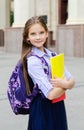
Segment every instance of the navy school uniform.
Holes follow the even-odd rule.
[[[44,100],[41,95],[42,94],[38,94],[32,103],[31,106],[29,118],[28,125],[28,130],[68,130],[67,124],[66,113],[64,103],[64,101],[62,101],[55,103],[52,104],[51,101],[45,98]]]

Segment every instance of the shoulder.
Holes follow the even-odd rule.
[[[57,53],[52,50],[45,48],[45,50],[50,57],[53,56],[57,55]]]
[[[30,65],[41,64],[41,62],[40,58],[39,58],[35,56],[29,56],[31,57],[27,57],[27,63]]]

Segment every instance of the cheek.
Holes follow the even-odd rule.
[[[46,36],[45,34],[41,36],[41,38],[46,39],[47,38],[47,34]]]
[[[32,41],[36,38],[32,37],[27,38],[30,40],[28,41]]]

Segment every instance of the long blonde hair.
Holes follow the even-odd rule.
[[[48,30],[47,26],[42,16],[37,16],[30,18],[25,24],[25,25],[23,33],[22,49],[21,56],[21,60],[23,69],[23,73],[26,85],[26,89],[27,93],[28,94],[32,92],[30,90],[31,86],[29,86],[28,75],[29,77],[28,73],[27,64],[27,56],[30,52],[32,48],[32,43],[31,45],[30,41],[27,40],[29,32],[29,28],[30,29],[32,25],[37,24],[37,23],[43,25],[41,26],[45,29],[46,33]],[[44,45],[46,48],[47,46],[47,39]]]

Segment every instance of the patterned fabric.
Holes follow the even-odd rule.
[[[43,95],[41,96],[44,97],[44,96],[38,88],[38,84],[36,84],[34,85],[31,78],[29,76],[29,82],[31,86],[31,88],[30,88],[32,92],[32,93],[27,95],[26,92],[26,88],[25,81],[23,75],[22,65],[20,61],[19,61],[15,67],[15,69],[13,71],[8,83],[8,87],[7,92],[8,98],[10,102],[11,107],[14,113],[17,114],[29,114],[29,109],[32,101],[39,92]],[[48,67],[47,63],[44,59],[44,58],[37,57],[40,58],[42,63],[43,67],[45,73],[48,74]],[[35,54],[30,54],[33,55]]]

